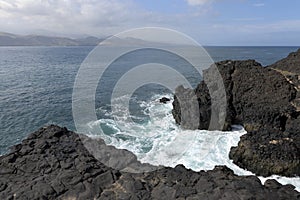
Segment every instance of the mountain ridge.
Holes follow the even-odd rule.
[[[4,32],[0,32],[0,46],[95,46],[99,44],[104,39],[91,36],[86,37],[82,38],[73,39],[73,38],[54,36],[38,35],[20,35]]]

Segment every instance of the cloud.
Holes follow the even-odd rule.
[[[186,24],[191,13],[165,14],[160,12],[150,11],[138,4],[133,0],[63,0],[0,0],[0,31],[16,33],[17,34],[36,34],[60,36],[75,37],[81,37],[84,35],[91,35],[100,37],[114,34],[132,28],[147,26],[160,26],[170,28],[178,28],[178,23],[182,24]]]
[[[248,43],[249,38],[263,38],[267,40],[270,36],[279,35],[284,32],[286,36],[280,40],[285,40],[291,36],[286,32],[294,33],[293,39],[299,36],[300,28],[300,22],[297,18],[284,21],[269,20],[268,17],[260,18],[255,15],[248,16],[243,13],[234,15],[234,20],[230,17],[224,18],[216,13],[215,8],[210,4],[221,0],[182,0],[192,7],[182,8],[178,8],[178,12],[164,13],[161,11],[147,10],[147,6],[138,3],[134,0],[0,0],[0,31],[21,34],[35,34],[52,35],[72,37],[80,37],[84,35],[92,35],[100,37],[114,34],[132,28],[147,26],[157,26],[176,29],[190,35],[200,42],[208,44],[221,45],[229,44],[230,45],[237,44],[238,38],[244,45]],[[262,6],[257,4],[249,4],[255,6]],[[245,0],[239,0],[238,1],[245,2]]]
[[[243,21],[237,24],[236,23],[220,24],[214,24],[213,27],[214,28],[219,31],[223,31],[225,30],[231,32],[234,30],[242,35],[244,33],[248,33],[255,34],[253,33],[259,34],[263,34],[267,33],[269,34],[283,32],[300,32],[300,20],[296,19],[292,19],[288,20],[284,20],[273,22],[268,22],[253,24],[252,23],[248,24]]]
[[[243,22],[250,21],[248,22],[252,21],[256,21],[265,19],[264,18],[258,17],[250,17],[248,18],[235,18],[232,20],[237,21],[245,21]]]
[[[82,34],[92,34],[96,32],[103,35],[118,31],[125,26],[130,26],[130,22],[137,20],[137,16],[141,19],[145,18],[148,13],[139,13],[135,7],[135,4],[130,0],[100,0],[102,1],[94,0],[26,0],[0,0],[0,22],[2,31],[23,32],[32,33],[32,30],[46,30],[50,32],[53,32],[69,34],[75,33]],[[133,9],[137,12],[132,12]]]
[[[266,5],[263,3],[256,3],[252,5],[256,7],[262,7]]]
[[[205,29],[210,31],[205,35],[207,37],[202,39],[211,45],[248,45],[261,46],[265,45],[290,46],[299,46],[300,42],[299,34],[300,30],[300,20],[296,19],[291,19],[289,20],[284,20],[273,22],[263,22],[252,24],[254,23],[248,23],[248,24],[243,21],[239,22],[233,21],[233,23],[219,23],[208,25],[210,26]]]
[[[194,6],[199,6],[209,3],[213,2],[215,0],[186,0],[189,5]]]
[[[0,31],[16,33],[17,34],[36,34],[60,36],[75,37],[81,37],[84,35],[91,35],[100,37],[110,35],[132,28],[147,26],[157,26],[169,28],[181,29],[178,24],[183,26],[192,20],[198,19],[209,12],[204,10],[204,8],[198,8],[192,12],[173,14],[175,13],[167,13],[157,12],[152,10],[150,11],[138,4],[133,0],[63,0],[0,0],[0,22],[1,26]],[[207,0],[204,2],[209,2],[212,0]],[[194,15],[197,10],[197,16]]]

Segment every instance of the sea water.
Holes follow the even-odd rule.
[[[183,164],[187,168],[197,171],[204,170],[211,170],[217,165],[225,165],[231,169],[238,175],[254,175],[254,174],[235,165],[229,157],[230,148],[238,145],[239,138],[246,133],[242,126],[234,125],[231,131],[182,130],[176,123],[172,115],[172,94],[165,94],[161,95],[154,95],[149,101],[138,101],[133,98],[136,103],[144,113],[144,118],[140,117],[134,122],[128,123],[128,117],[135,119],[138,117],[126,113],[125,105],[122,105],[123,100],[131,97],[125,96],[119,98],[121,99],[116,99],[114,103],[119,103],[117,113],[108,112],[104,109],[100,108],[96,110],[107,117],[88,124],[92,130],[94,126],[100,126],[104,132],[103,138],[107,144],[112,145],[120,149],[126,149],[134,153],[142,163],[149,163],[157,166],[161,165],[165,166],[174,167],[179,164]],[[268,179],[274,179],[283,184],[291,184],[295,186],[296,190],[300,191],[300,178],[297,177],[293,178],[283,177],[275,175],[268,177],[259,177],[263,184]],[[171,99],[171,101],[165,104],[159,102],[159,99],[163,96]],[[90,137],[95,137],[95,135],[90,135]]]
[[[117,109],[112,111],[109,100],[110,82],[118,72],[110,73],[106,80],[101,85],[101,90],[97,90],[95,110],[99,119],[86,125],[90,127],[100,126],[104,133],[102,137],[108,143],[122,149],[127,149],[133,152],[141,162],[146,162],[155,165],[162,165],[174,167],[178,164],[183,164],[187,167],[196,171],[213,169],[215,165],[226,165],[239,175],[248,175],[253,174],[234,165],[228,156],[231,147],[237,145],[241,135],[246,133],[241,126],[235,126],[232,132],[227,132],[196,130],[183,130],[175,123],[171,113],[172,107],[171,101],[166,104],[159,103],[158,99],[165,96],[173,98],[172,92],[158,85],[149,85],[138,89],[132,97],[125,96],[113,100]],[[47,124],[57,124],[75,131],[72,113],[72,94],[75,78],[80,65],[93,47],[0,47],[0,155],[8,152],[8,147],[18,143],[31,132]],[[215,61],[230,59],[255,59],[265,65],[271,64],[276,61],[287,56],[291,52],[297,50],[297,47],[206,47],[207,50]],[[290,183],[300,189],[300,179],[271,176],[283,184]],[[122,103],[125,98],[130,98],[130,121]],[[188,79],[195,85],[200,81],[187,72]],[[121,68],[123,63],[119,63]],[[264,181],[265,177],[260,179]]]

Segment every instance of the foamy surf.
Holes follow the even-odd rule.
[[[135,100],[143,112],[144,116],[135,116],[130,114],[123,104],[130,97],[124,96],[118,99],[114,103],[116,106],[114,112],[108,112],[104,109],[99,108],[98,111],[108,118],[104,118],[89,124],[91,129],[95,126],[101,126],[104,133],[101,136],[107,144],[112,145],[120,149],[126,149],[134,153],[141,162],[145,163],[149,163],[153,165],[160,165],[174,167],[179,164],[183,164],[187,168],[197,171],[204,170],[211,170],[217,165],[225,165],[231,169],[238,175],[254,175],[253,173],[243,169],[234,164],[228,157],[231,146],[237,146],[241,136],[247,132],[240,126],[233,126],[233,130],[225,132],[219,131],[193,130],[182,130],[175,122],[171,113],[172,105],[171,101],[165,104],[159,103],[158,99],[163,95],[158,95],[153,97],[150,101],[139,101]],[[274,175],[269,177],[259,177],[262,183],[269,179],[275,179],[282,184],[291,184],[295,186],[297,191],[300,191],[300,177],[291,178]],[[143,122],[141,123],[135,123],[133,119]],[[171,99],[171,95],[164,95]]]

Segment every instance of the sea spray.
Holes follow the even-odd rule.
[[[99,136],[104,139],[107,144],[112,145],[120,149],[126,149],[134,153],[142,163],[149,163],[153,165],[160,165],[174,167],[179,164],[183,164],[187,168],[197,171],[204,170],[211,170],[217,165],[225,165],[230,168],[238,175],[252,175],[254,174],[237,166],[228,157],[231,146],[237,146],[241,136],[246,133],[242,126],[233,126],[231,131],[184,130],[176,124],[171,112],[172,110],[172,101],[165,104],[159,102],[159,99],[162,95],[155,95],[148,101],[144,101],[133,98],[134,103],[138,104],[142,112],[142,115],[133,115],[127,112],[122,104],[122,99],[131,98],[127,95],[115,100],[120,103],[119,105],[114,102],[117,107],[117,112],[112,113],[101,107],[96,110],[104,117],[88,125],[91,129],[95,126],[101,126],[104,135]],[[300,177],[293,178],[283,177],[276,175],[268,177],[259,177],[263,184],[268,179],[274,179],[283,184],[291,184],[295,186],[296,190],[300,191]],[[165,96],[172,99],[172,95],[166,94],[162,96]],[[128,117],[132,118],[130,121]]]

